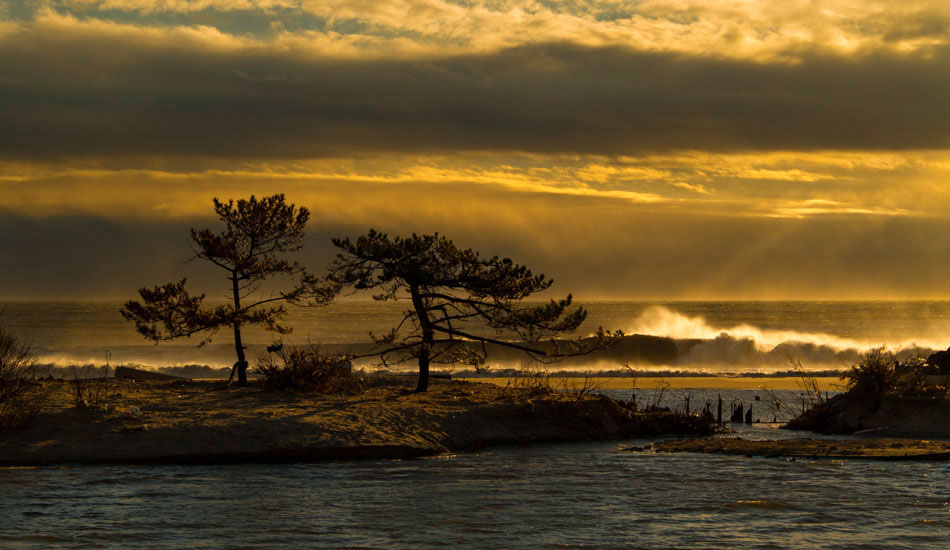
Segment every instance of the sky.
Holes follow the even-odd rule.
[[[461,245],[510,257],[556,279],[555,290],[583,299],[950,299],[950,3],[945,0],[870,1],[621,0],[0,0],[0,294],[0,299],[129,298],[137,288],[187,276],[211,291],[220,286],[217,274],[189,263],[189,227],[214,226],[211,199],[278,193],[312,211],[303,261],[319,272],[332,256],[329,236],[356,236],[372,227],[393,234],[441,232]]]

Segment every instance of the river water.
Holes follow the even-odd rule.
[[[0,470],[0,549],[95,548],[177,549],[420,548],[736,548],[945,549],[950,541],[950,464],[938,462],[891,462],[775,459],[678,454],[620,452],[622,444],[646,444],[646,440],[506,447],[475,453],[414,460],[284,465],[207,466],[75,467]],[[768,428],[742,426],[744,436],[783,437],[796,434]]]

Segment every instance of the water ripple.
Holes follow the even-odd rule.
[[[504,448],[434,460],[286,465],[49,468],[0,470],[0,548],[23,550],[58,548],[196,548],[222,550],[235,548],[288,549],[312,547],[386,548],[450,547],[617,548],[886,548],[943,549],[950,538],[950,468],[946,464],[801,461],[719,456],[618,453],[616,442]]]

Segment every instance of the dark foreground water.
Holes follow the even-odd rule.
[[[950,548],[950,463],[799,460],[620,452],[622,445],[647,445],[651,440],[495,448],[484,452],[415,460],[283,465],[204,466],[74,466],[0,470],[0,549],[221,549],[379,548],[595,548],[700,549],[871,548],[942,549]],[[691,395],[693,411],[722,396],[727,414],[732,402],[754,407],[755,416],[770,419],[775,398],[795,408],[802,392],[788,391],[694,389],[665,391],[660,404],[682,409],[686,395]],[[811,435],[763,426],[734,426],[744,438],[778,438]],[[660,397],[652,390],[638,390],[638,397],[645,405]],[[629,389],[604,392],[629,400]]]
[[[620,452],[621,446],[650,444],[644,440],[495,448],[484,452],[415,460],[286,465],[94,467],[88,466],[0,469],[0,548],[5,549],[178,549],[419,548],[442,547],[487,548],[873,548],[944,549],[950,546],[950,463],[797,460]],[[659,404],[681,409],[686,395],[691,395],[694,410],[722,395],[727,413],[732,402],[754,407],[757,417],[771,414],[772,399],[796,403],[800,391],[686,389],[665,391]],[[813,435],[763,425],[731,425],[744,437],[765,439]],[[646,405],[661,397],[652,391],[637,391],[640,401]],[[629,389],[603,392],[629,400]]]
[[[0,549],[86,548],[239,549],[468,547],[473,548],[869,548],[946,549],[950,543],[950,466],[946,463],[887,463],[864,461],[817,461],[618,452],[618,442],[499,448],[481,453],[405,461],[203,467],[77,467],[0,470]]]

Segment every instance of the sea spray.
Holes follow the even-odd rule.
[[[781,344],[789,342],[805,343],[839,350],[854,349],[866,349],[875,343],[869,342],[861,342],[824,333],[813,333],[788,330],[769,330],[745,323],[739,324],[729,327],[718,327],[711,325],[703,316],[689,316],[662,306],[651,306],[641,313],[624,332],[628,334],[645,334],[668,337],[676,339],[698,339],[711,340],[722,336],[726,336],[738,341],[751,340],[758,351],[768,351]]]
[[[688,316],[661,306],[654,306],[646,309],[627,329],[627,334],[645,334],[668,337],[678,341],[699,341],[680,357],[677,364],[684,366],[787,367],[794,361],[813,368],[843,367],[855,363],[867,349],[881,345],[888,345],[902,354],[926,356],[936,349],[941,349],[940,344],[920,345],[912,341],[882,342],[863,342],[824,333],[764,329],[745,323],[727,327],[717,327],[710,324],[701,316]]]
[[[600,325],[610,329],[622,329],[631,336],[613,350],[589,356],[572,358],[544,367],[552,371],[620,371],[626,363],[640,371],[715,374],[746,372],[766,374],[789,370],[791,357],[810,370],[840,370],[855,362],[863,351],[881,344],[905,354],[927,355],[931,351],[946,348],[950,340],[950,302],[678,302],[665,304],[637,302],[594,302],[583,304],[591,312],[582,330],[586,333]],[[223,333],[207,346],[197,347],[195,341],[153,344],[144,341],[118,313],[119,302],[12,302],[5,305],[4,323],[32,344],[39,363],[55,367],[103,366],[109,353],[112,365],[134,365],[154,369],[200,365],[212,369],[227,369],[235,362],[233,345]],[[286,345],[315,343],[343,350],[361,348],[368,341],[368,331],[383,332],[398,320],[402,304],[363,302],[340,302],[324,308],[292,310],[288,323],[296,330],[283,339]],[[524,357],[492,353],[487,365],[497,372],[521,366]],[[249,358],[257,357],[274,338],[265,332],[250,332],[247,339]],[[358,362],[357,367],[374,367],[372,358]],[[394,370],[412,370],[412,365],[396,366]]]

